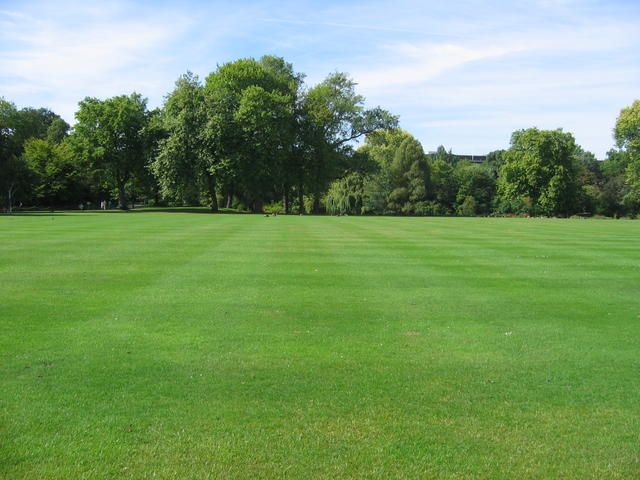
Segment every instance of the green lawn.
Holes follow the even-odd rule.
[[[0,217],[0,477],[8,479],[157,478],[640,478],[640,221],[428,218],[280,217],[159,213],[88,213]]]

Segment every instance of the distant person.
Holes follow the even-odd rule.
[[[81,202],[79,205],[80,210],[83,211],[85,207],[84,205],[85,204]]]

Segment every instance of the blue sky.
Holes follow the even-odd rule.
[[[47,106],[72,122],[77,102],[85,96],[107,97],[136,90],[148,97],[150,106],[159,106],[179,75],[189,69],[203,78],[219,64],[242,57],[272,54],[283,56],[314,85],[332,71],[347,71],[356,81],[369,106],[381,105],[400,116],[401,126],[414,134],[428,151],[442,144],[457,153],[480,154],[508,146],[511,131],[525,127],[560,128],[573,133],[580,145],[602,157],[613,144],[611,132],[620,109],[640,97],[640,1],[543,0],[525,1],[318,1],[152,2],[136,1],[102,2],[38,1],[0,2],[0,94],[20,106]]]

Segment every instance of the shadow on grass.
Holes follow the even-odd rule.
[[[121,210],[109,210],[99,213],[168,213],[215,214],[207,207],[144,207],[142,208],[130,209],[125,211]],[[239,211],[234,209],[221,208],[216,214],[249,214],[250,212]]]
[[[0,213],[0,217],[25,216],[51,216],[88,215],[116,214],[163,213],[178,213],[201,214],[213,214],[208,207],[145,207],[126,210],[113,209],[104,211],[104,210],[31,210],[15,211],[11,213]],[[217,214],[237,214],[242,215],[251,214],[251,212],[240,211],[233,209],[222,208]]]
[[[49,211],[32,211],[28,212],[20,212],[4,213],[0,213],[0,217],[4,217],[8,218],[13,217],[18,217],[47,216],[68,216],[72,214],[68,211],[55,211],[53,212]]]

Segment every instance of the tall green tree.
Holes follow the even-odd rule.
[[[614,137],[618,147],[627,150],[633,157],[640,156],[640,100],[636,100],[631,106],[622,109],[616,123],[614,130]]]
[[[499,171],[502,166],[504,162],[504,158],[503,157],[505,150],[501,149],[489,152],[486,157],[486,163],[489,168],[493,174],[497,179]]]
[[[21,201],[28,201],[32,198],[35,177],[24,158],[25,145],[32,139],[45,139],[49,136],[64,136],[69,127],[59,116],[50,110],[43,108],[29,108],[17,109],[14,104],[0,97],[0,188],[3,194],[0,198],[0,204],[5,205],[10,211],[18,195]]]
[[[404,141],[413,137],[407,132],[398,128],[377,130],[366,135],[365,142],[358,150],[359,154],[369,159],[372,166],[365,172],[371,174],[366,177],[364,185],[363,213],[383,214],[389,212],[388,205],[389,196],[394,188],[394,181],[391,169],[396,153]]]
[[[414,214],[421,204],[427,200],[427,191],[429,187],[430,174],[429,169],[422,146],[414,137],[408,137],[401,143],[395,153],[390,168],[393,189],[390,193],[387,206],[390,210],[398,213],[409,214]]]
[[[627,205],[625,205],[625,197],[628,192],[628,188],[625,182],[625,171],[630,162],[629,153],[623,150],[612,149],[607,152],[605,160],[601,164],[602,177],[600,191],[596,193],[597,199],[597,212],[605,215],[612,216],[620,216],[625,214],[627,210]]]
[[[32,197],[35,204],[52,207],[75,205],[88,197],[88,185],[83,170],[77,161],[69,141],[64,138],[56,143],[48,139],[31,138],[25,145],[23,157],[32,175],[33,188]]]
[[[353,154],[353,142],[361,137],[379,130],[385,130],[397,127],[397,118],[379,107],[367,110],[364,106],[364,98],[355,91],[356,83],[343,73],[335,73],[328,76],[325,80],[308,91],[303,99],[304,119],[304,139],[307,154],[306,171],[307,175],[305,184],[299,186],[299,195],[305,188],[314,198],[314,212],[319,212],[321,195],[330,181],[344,173],[339,171],[340,160]]]
[[[205,94],[207,121],[205,145],[211,160],[210,172],[213,179],[212,187],[221,186],[228,196],[237,195],[253,210],[258,211],[262,208],[262,203],[280,194],[287,177],[283,174],[285,162],[289,162],[293,153],[295,138],[294,132],[296,95],[303,77],[294,72],[292,66],[278,57],[266,56],[259,59],[242,59],[224,64],[206,78],[204,89]]]
[[[117,191],[119,208],[128,209],[126,186],[136,173],[141,171],[145,163],[145,143],[144,133],[149,117],[147,107],[147,100],[137,93],[127,95],[122,95],[102,100],[87,97],[79,103],[79,109],[76,114],[76,124],[74,130],[74,139],[79,151],[99,177],[108,185]]]
[[[628,187],[628,191],[623,198],[625,204],[634,214],[640,211],[640,161],[635,160],[630,163],[625,172],[625,182]]]
[[[0,205],[5,206],[10,212],[13,206],[13,197],[18,186],[18,173],[20,170],[27,172],[26,165],[20,163],[16,155],[17,150],[13,134],[15,118],[17,111],[14,104],[0,97],[0,186],[2,194],[0,197]]]
[[[204,146],[203,132],[206,126],[206,112],[204,102],[204,91],[198,77],[189,71],[176,80],[174,89],[166,98],[160,119],[161,127],[166,133],[166,137],[160,140],[156,157],[151,162],[151,169],[159,184],[161,193],[164,197],[183,204],[191,205],[199,203],[201,193],[208,190],[209,164],[209,157]],[[210,205],[213,210],[217,210],[217,198],[210,198]]]
[[[622,149],[628,153],[629,162],[624,173],[624,179],[628,190],[624,197],[624,201],[628,208],[634,212],[640,211],[640,100],[636,100],[632,105],[623,109],[618,118],[614,130],[614,137],[618,147]]]
[[[458,191],[458,187],[454,171],[454,167],[452,163],[440,158],[435,158],[435,160],[430,161],[431,183],[434,201],[437,206],[437,214],[453,214],[455,211],[456,196]]]
[[[457,164],[454,170],[454,174],[458,189],[456,195],[457,213],[467,216],[480,214],[485,215],[490,213],[496,191],[496,181],[491,167],[487,165],[478,165],[463,161]]]
[[[50,110],[45,108],[29,108],[17,110],[13,121],[12,132],[15,144],[21,151],[28,139],[34,138],[45,139],[50,135],[54,135],[53,132],[58,131],[58,136],[63,137],[70,126],[56,114]]]
[[[361,173],[351,172],[342,178],[334,181],[330,185],[325,200],[327,213],[334,215],[359,215],[363,213],[364,200],[365,194],[364,186],[367,178]]]
[[[514,205],[521,205],[522,209],[531,214],[558,215],[567,215],[573,212],[576,206],[577,190],[576,144],[572,135],[561,130],[542,130],[532,128],[515,132],[512,136],[511,147],[504,154],[504,163],[500,170],[499,191],[504,204],[509,209],[515,209]]]
[[[264,200],[274,200],[282,187],[293,138],[293,113],[291,96],[277,91],[268,91],[259,86],[251,86],[244,90],[237,110],[234,116],[243,140],[240,147],[238,164],[242,179],[241,183],[247,204],[255,211],[261,211]]]

